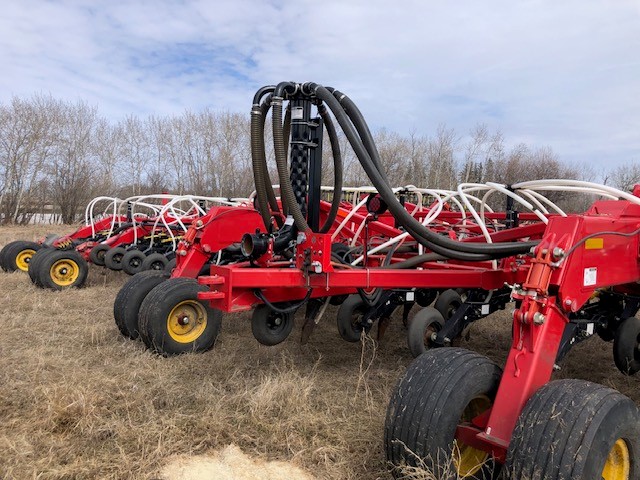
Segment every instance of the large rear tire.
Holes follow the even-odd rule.
[[[20,271],[27,272],[28,270],[31,259],[42,246],[35,242],[18,240],[10,243],[5,246],[0,254],[0,258],[2,261],[0,267],[5,271],[9,272]]]
[[[387,459],[393,467],[392,473],[397,478],[404,478],[406,467],[422,467],[435,478],[450,480],[461,478],[486,480],[497,477],[499,467],[487,453],[464,444],[455,439],[456,429],[461,422],[467,422],[491,408],[501,376],[501,369],[486,357],[464,349],[451,347],[431,350],[415,359],[395,388],[386,414],[384,443]]]
[[[165,272],[147,271],[137,273],[125,283],[116,296],[113,309],[115,322],[120,332],[125,336],[132,339],[137,339],[139,336],[139,313],[141,305],[144,299],[153,288],[169,278],[169,275]]]
[[[82,256],[77,252],[73,250],[55,250],[43,257],[39,264],[37,274],[40,286],[55,290],[61,290],[69,288],[77,288],[81,287],[85,284],[88,273],[88,264]]]
[[[538,478],[548,480],[634,480],[640,478],[640,413],[634,402],[613,389],[582,380],[569,379],[550,382],[541,388],[530,398],[520,416],[514,430],[507,454],[506,470],[510,478],[517,479]]]
[[[37,251],[35,255],[31,258],[29,266],[28,274],[33,284],[42,288],[42,284],[40,282],[40,277],[39,272],[41,263],[46,256],[58,250],[56,248],[45,247]]]
[[[198,291],[206,291],[208,287],[198,284],[196,279],[186,278],[171,278],[161,283],[151,290],[142,302],[139,315],[139,327],[140,335],[147,347],[164,356],[169,356],[192,352],[203,352],[213,348],[221,327],[222,311],[211,308],[208,303],[198,300],[197,295]]]

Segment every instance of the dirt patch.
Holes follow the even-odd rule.
[[[240,448],[234,445],[230,445],[221,451],[209,455],[194,457],[181,457],[171,460],[168,465],[164,467],[160,475],[161,480],[208,480],[212,479],[221,480],[313,480],[313,477],[291,463],[274,461],[267,462],[253,459],[242,452]]]

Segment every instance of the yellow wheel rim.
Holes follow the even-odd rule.
[[[167,318],[167,329],[169,334],[172,339],[179,343],[191,343],[201,336],[207,325],[207,314],[206,310],[202,304],[196,300],[186,300],[181,302],[172,309]]]
[[[55,284],[59,286],[70,286],[77,280],[80,274],[80,269],[78,264],[74,261],[70,259],[61,259],[52,264],[50,271],[50,277]]]
[[[630,480],[630,454],[628,446],[625,440],[621,439],[618,439],[609,453],[607,457],[603,471],[601,475],[603,480]]]
[[[489,458],[489,454],[485,451],[473,448],[456,439],[454,443],[453,454],[453,459],[459,478],[467,478],[476,474],[483,466]],[[475,398],[467,405],[461,419],[461,422],[470,422],[474,418],[490,408],[492,401],[487,397],[483,395]]]
[[[22,271],[27,271],[28,269],[29,263],[31,259],[35,253],[35,250],[31,249],[27,249],[20,251],[16,257],[16,266]]]

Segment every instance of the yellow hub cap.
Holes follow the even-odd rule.
[[[603,471],[601,476],[603,480],[630,480],[630,453],[627,443],[622,439],[618,439],[609,453],[607,457]]]
[[[70,286],[77,280],[80,274],[80,269],[78,264],[74,261],[70,259],[61,259],[52,264],[50,271],[50,276],[54,283],[59,286]]]
[[[27,271],[29,263],[31,259],[35,253],[35,250],[31,249],[26,249],[21,251],[20,251],[16,257],[16,266],[22,271]]]
[[[167,329],[171,338],[177,342],[182,343],[191,343],[201,336],[207,325],[207,314],[206,310],[202,304],[196,300],[186,300],[181,302],[172,309],[167,318]]]
[[[453,451],[453,460],[456,467],[459,478],[467,478],[472,476],[480,470],[488,459],[489,455],[487,452],[474,448],[463,443],[459,440],[455,440]],[[461,422],[470,422],[474,418],[490,408],[491,404],[491,400],[487,397],[483,395],[473,399],[468,405],[462,415]]]

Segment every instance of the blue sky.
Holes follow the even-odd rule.
[[[130,114],[170,114],[203,107],[248,113],[254,91],[260,86],[285,80],[312,81],[338,88],[357,102],[373,129],[383,127],[402,133],[433,134],[439,124],[445,124],[463,135],[479,122],[502,131],[510,144],[550,145],[565,162],[587,162],[597,169],[640,160],[640,0],[486,1],[409,0],[405,1],[357,0],[296,0],[70,1],[23,0],[3,3],[0,19],[0,101],[6,102],[12,95],[27,96],[41,91],[66,100],[82,99],[99,106],[101,113],[114,121]]]

